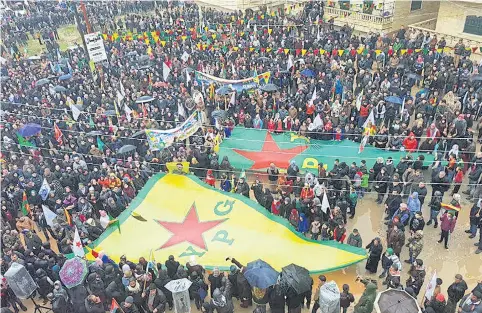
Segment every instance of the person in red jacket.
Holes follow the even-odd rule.
[[[305,184],[301,192],[300,199],[301,197],[302,202],[306,204],[307,203],[311,202],[311,201],[314,197],[314,193],[312,188],[310,188],[308,183],[305,183]]]
[[[403,144],[405,150],[411,153],[415,152],[418,146],[418,143],[413,132],[411,132],[408,137],[404,139]]]
[[[279,198],[275,198],[272,203],[271,206],[271,213],[275,215],[279,215],[279,210],[281,203]]]
[[[458,193],[462,183],[464,177],[464,173],[461,167],[457,167],[456,170],[456,172],[454,176],[454,183],[455,185],[451,195],[453,196],[453,195]]]
[[[208,169],[207,174],[205,180],[205,182],[209,185],[213,187],[215,187],[215,182],[216,180],[213,174],[213,170],[212,169]]]
[[[343,243],[346,237],[346,230],[342,224],[339,224],[338,227],[335,228],[334,233],[334,240],[338,242]]]
[[[271,118],[268,123],[267,126],[269,134],[270,133],[274,132],[275,130],[276,125],[273,119]]]

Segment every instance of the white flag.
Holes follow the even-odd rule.
[[[314,100],[316,100],[317,96],[316,98],[316,85],[315,88],[313,92],[311,100],[311,104],[313,104]]]
[[[131,113],[132,115],[132,110],[129,108],[127,104],[125,104],[124,107],[124,112],[125,110],[127,120],[130,122],[132,118]]]
[[[236,92],[233,92],[230,100],[230,104],[235,105],[236,101]]]
[[[72,115],[75,121],[77,121],[81,113],[80,109],[75,105],[73,104],[71,104],[70,109],[71,107]]]
[[[328,209],[330,208],[330,207],[328,199],[326,192],[325,190],[323,197],[322,203],[321,206],[321,210],[326,214]]]
[[[190,75],[188,71],[186,71],[186,84],[188,84],[191,80],[191,79]]]
[[[403,112],[405,108],[405,98],[404,96],[400,112],[400,118],[402,121],[403,117]]]
[[[221,130],[223,129],[222,125],[219,123],[219,119],[217,118],[215,118],[215,125],[216,129]]]
[[[182,103],[179,100],[178,105],[178,113],[179,115],[184,117],[185,119],[186,115],[186,112]]]
[[[360,144],[358,153],[360,154],[363,151],[368,140],[368,137],[370,136],[366,135],[365,135],[362,140]]]
[[[181,59],[185,62],[187,62],[189,58],[190,55],[185,51],[184,52],[181,57]]]
[[[426,299],[430,301],[432,299],[435,288],[437,284],[437,275],[435,270],[434,273],[431,279],[426,288],[425,297]]]
[[[233,76],[236,72],[235,69],[234,64],[231,64],[232,70],[232,71]]]
[[[317,130],[318,129],[322,127],[323,127],[323,122],[321,118],[320,114],[317,114],[312,123],[308,126],[308,130],[311,131]]]
[[[51,189],[46,179],[44,178],[43,182],[40,188],[38,193],[44,202],[46,200],[51,190]]]
[[[363,128],[366,128],[367,127],[369,122],[371,122],[373,127],[374,124],[375,126],[375,121],[374,117],[373,108],[370,112],[370,113],[367,119],[363,125]]]
[[[117,100],[120,104],[123,100],[124,98],[124,97],[120,91],[118,91],[116,92]]]
[[[83,245],[81,241],[80,236],[76,227],[75,228],[75,232],[73,241],[72,250],[75,256],[82,257],[84,257],[85,253],[83,247]]]
[[[126,94],[125,95],[125,90],[123,85],[121,81],[120,83],[120,89],[119,89],[122,96],[124,97]]]
[[[163,63],[163,80],[166,81],[167,81],[168,76],[169,76],[171,70],[169,66],[164,62]]]
[[[57,216],[54,212],[49,209],[46,205],[42,205],[43,212],[47,225],[48,225],[52,227],[54,226],[54,220]]]
[[[287,66],[287,70],[288,72],[291,68],[292,66],[293,68],[293,63],[291,55],[289,55]]]
[[[361,110],[360,109],[362,103],[363,91],[357,96],[356,103],[357,110]]]

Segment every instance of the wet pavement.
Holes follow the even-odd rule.
[[[442,244],[437,243],[440,237],[440,228],[435,229],[432,225],[424,227],[424,246],[419,258],[423,259],[427,274],[424,285],[417,300],[422,301],[425,289],[435,270],[439,278],[443,279],[442,292],[447,295],[446,291],[449,285],[453,282],[455,274],[461,274],[469,286],[469,290],[474,288],[478,280],[482,280],[482,254],[477,255],[473,252],[478,248],[473,244],[478,241],[478,236],[473,239],[469,239],[465,231],[469,226],[469,212],[472,204],[462,193],[462,208],[454,231],[449,240],[449,247],[447,251]],[[386,225],[384,225],[384,206],[376,203],[376,194],[368,194],[358,202],[355,219],[348,219],[347,234],[354,228],[358,229],[363,241],[363,246],[367,245],[374,237],[380,237],[385,251],[386,247]],[[362,294],[364,287],[360,282],[355,282],[357,275],[364,277],[379,280],[379,290],[385,289],[378,276],[381,272],[381,263],[378,273],[371,275],[365,269],[365,261],[347,268],[333,272],[325,273],[328,281],[335,280],[340,287],[346,283],[350,285],[350,290],[355,296],[355,303]],[[425,221],[429,215],[429,209],[427,205],[430,200],[431,189],[428,185],[428,195],[422,210]],[[404,285],[407,278],[408,264],[403,263],[403,267],[401,280]],[[253,308],[243,309],[239,307],[239,303],[235,301],[236,312],[252,312]],[[408,259],[408,247],[403,247],[401,255],[401,261]],[[444,203],[449,203],[451,198],[449,189],[444,198]],[[463,183],[461,191],[466,190],[467,182]],[[28,312],[33,312],[31,304],[27,302],[29,308]],[[54,249],[57,249],[54,240],[50,240]],[[248,184],[253,181],[252,177],[248,176]],[[430,177],[430,172],[426,172],[424,177]],[[315,284],[319,275],[314,275]],[[196,311],[194,303],[191,310]],[[409,238],[408,230],[405,237]],[[312,312],[306,309],[302,312]],[[283,245],[280,243],[280,250]],[[41,238],[45,239],[41,233]]]

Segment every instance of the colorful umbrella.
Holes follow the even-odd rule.
[[[64,264],[59,273],[60,278],[63,283],[67,288],[71,288],[82,284],[84,280],[88,273],[88,269],[86,261],[78,257],[74,257],[74,258],[66,260]]]

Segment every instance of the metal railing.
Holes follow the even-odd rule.
[[[361,22],[370,24],[383,25],[389,24],[393,22],[393,16],[382,16],[367,14],[359,12],[348,10],[344,10],[337,8],[325,6],[324,11],[325,9],[325,14],[332,16],[337,16],[345,19],[346,22],[351,23]]]

